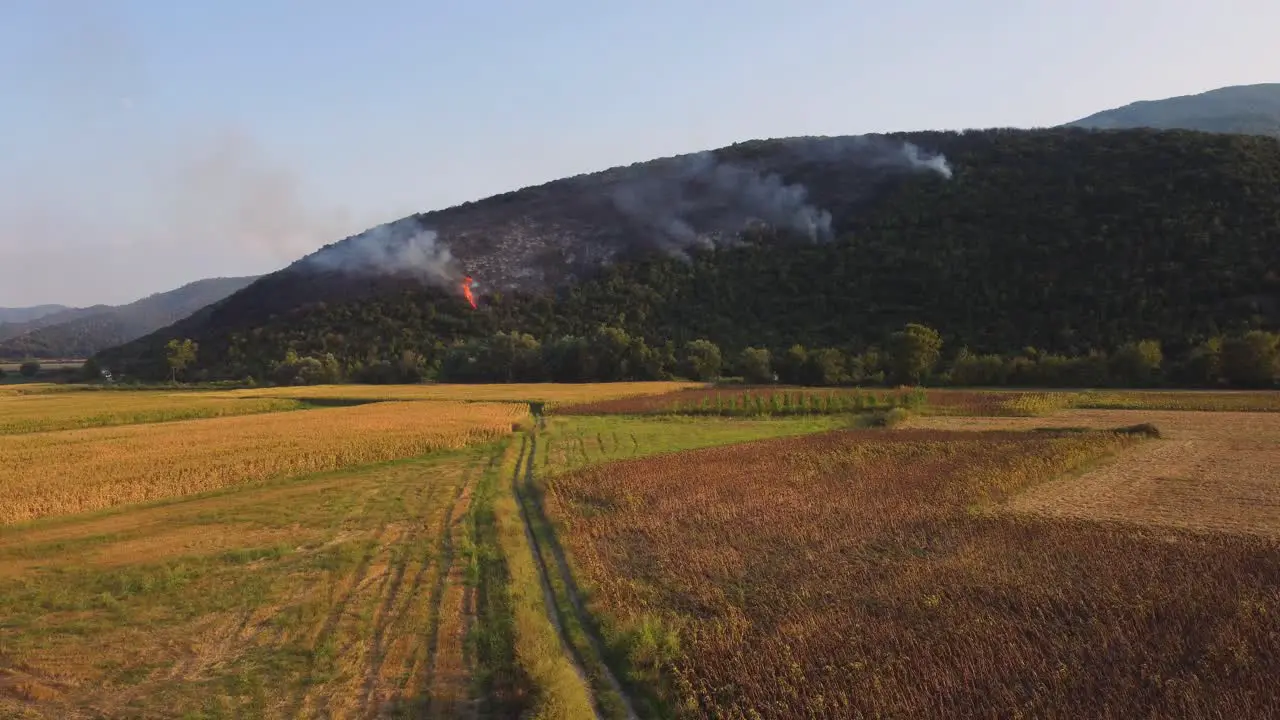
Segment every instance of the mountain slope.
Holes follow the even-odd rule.
[[[1267,135],[1280,137],[1280,83],[1226,87],[1198,94],[1131,103],[1122,107],[1100,112],[1067,124],[1068,126],[1099,129],[1140,128],[1201,130],[1211,132]]]
[[[69,309],[65,306],[53,304],[26,307],[10,308],[0,307],[0,324],[13,323],[25,323],[61,311]]]
[[[747,163],[779,174],[778,186],[805,187],[803,214],[772,213],[786,229],[753,229],[738,246],[702,250],[696,241],[670,249],[670,204],[652,211],[648,225],[609,208],[601,196],[620,171],[565,180],[407,220],[412,225],[446,229],[425,248],[401,243],[376,258],[423,259],[448,244],[459,270],[476,271],[482,307],[472,312],[443,269],[435,285],[429,272],[379,276],[305,259],[162,331],[100,356],[112,368],[146,376],[164,374],[163,343],[171,337],[190,337],[201,343],[198,367],[210,376],[263,376],[291,350],[302,356],[329,353],[350,373],[398,359],[408,350],[437,361],[451,342],[513,329],[543,338],[588,334],[599,322],[619,327],[655,346],[707,337],[731,351],[755,344],[782,351],[792,343],[860,349],[879,342],[907,321],[923,322],[940,329],[949,346],[988,352],[1017,352],[1026,346],[1077,354],[1142,338],[1160,338],[1171,352],[1225,328],[1276,324],[1280,274],[1280,141],[1269,138],[1176,131],[1129,130],[1106,133],[1063,129],[912,133],[893,137],[945,155],[955,176],[868,163],[828,149],[849,139],[807,139],[803,157],[789,140],[752,141],[715,151],[717,163]],[[678,219],[702,236],[717,228],[716,211],[669,177],[663,162],[632,166],[627,172],[654,185],[647,197],[677,197]],[[555,257],[566,249],[613,256],[613,266],[590,273],[582,265],[565,273]],[[830,237],[808,234],[805,221],[830,215]],[[502,253],[518,243],[520,264],[544,254],[543,264],[523,268]],[[647,232],[664,242],[642,244]]]
[[[24,357],[47,358],[87,357],[103,349],[125,343],[173,323],[212,303],[222,299],[247,286],[255,277],[213,278],[190,283],[174,290],[155,294],[126,305],[114,306],[101,305],[88,308],[74,308],[47,315],[17,326],[18,331],[0,341],[0,357]]]

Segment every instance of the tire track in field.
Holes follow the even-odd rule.
[[[383,521],[380,528],[374,533],[366,551],[349,577],[350,581],[329,612],[313,644],[313,648],[321,648],[332,638],[353,599],[361,590],[369,570],[383,545],[387,535],[389,526],[385,513],[381,516]],[[313,661],[312,667],[298,689],[290,704],[291,710],[289,717],[299,717],[303,715],[303,710],[316,687],[311,681],[315,670]],[[371,501],[371,497],[366,497],[361,507],[362,515]]]
[[[443,600],[451,580],[463,586],[461,636],[465,639],[470,629],[471,619],[468,608],[472,588],[466,581],[464,568],[456,576],[453,571],[458,552],[454,541],[455,523],[464,520],[471,507],[471,492],[475,477],[470,467],[466,481],[461,486],[445,518],[438,544],[439,571],[429,599],[429,628],[427,634],[424,689],[430,690],[437,680]],[[501,449],[489,458],[486,468],[480,470],[481,474],[499,462],[503,453]],[[432,697],[427,700],[432,711],[429,715],[435,717],[444,717],[437,706],[437,698]],[[462,642],[463,656],[463,666],[471,675],[466,648],[467,642]],[[472,701],[468,715],[475,717],[478,711],[478,703]],[[461,533],[465,534],[465,528],[460,528]]]
[[[521,490],[522,469],[524,487],[531,487],[534,479],[533,468],[537,453],[537,431],[528,434],[528,454],[522,454],[523,466],[518,461],[512,482],[512,487],[524,526],[527,541],[532,549],[548,609],[548,615],[571,659],[575,670],[588,689],[593,686],[585,672],[585,662],[580,650],[570,639],[564,628],[561,613],[565,611],[556,601],[550,578],[551,569],[547,566],[539,540],[533,530],[529,507],[533,507],[542,523],[546,523],[545,515],[539,503]],[[553,537],[547,546],[555,561],[557,573],[565,588],[576,620],[596,657],[600,659],[599,666],[604,679],[623,706],[628,720],[638,720],[633,704],[606,662],[602,644],[591,628],[590,618],[581,601],[581,596],[562,549]],[[602,718],[600,698],[592,692],[592,705],[597,718]]]
[[[520,489],[522,470],[528,477],[536,456],[536,433],[525,433],[522,438],[520,450],[512,477],[512,488],[528,544],[534,559],[544,597],[544,601],[549,619],[557,634],[563,651],[570,660],[575,673],[586,688],[591,688],[591,684],[584,669],[582,658],[565,633],[544,560],[530,522]],[[591,700],[593,714],[596,720],[602,719],[597,698],[592,694]]]
[[[387,634],[390,628],[397,625],[407,612],[421,588],[430,569],[436,566],[443,575],[448,565],[440,566],[443,561],[441,553],[429,553],[424,557],[409,582],[407,591],[401,592],[410,563],[419,558],[407,557],[399,558],[384,591],[383,600],[375,615],[375,628],[370,650],[370,660],[366,666],[362,707],[368,717],[376,717],[380,708],[375,694],[378,690],[388,651]],[[424,489],[415,515],[423,520],[413,525],[410,533],[400,541],[411,547],[430,526],[431,518],[429,512],[435,494]],[[469,485],[474,466],[468,466],[443,516],[441,534],[447,534],[458,503]],[[402,673],[409,674],[417,652],[407,655]]]

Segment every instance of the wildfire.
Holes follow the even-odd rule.
[[[473,283],[473,280],[469,275],[464,277],[462,284],[462,290],[465,297],[474,310],[477,306],[472,291],[471,287]]]

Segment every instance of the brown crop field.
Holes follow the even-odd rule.
[[[284,411],[300,408],[298,401],[279,398],[255,398],[231,399],[190,392],[185,393],[80,391],[0,395],[0,435],[9,434],[228,416]]]
[[[108,717],[337,718],[387,717],[476,718],[485,701],[473,693],[480,660],[467,641],[477,614],[476,587],[464,580],[474,563],[470,516],[475,488],[494,481],[502,443],[439,454],[395,464],[282,481],[145,507],[120,508],[93,516],[50,519],[25,528],[0,531],[0,717],[67,719]]]
[[[351,407],[54,432],[0,436],[0,524],[104,508],[120,504],[180,496],[252,482],[392,460],[499,438],[511,432],[513,423],[526,415],[527,409],[519,404],[441,402],[389,402]]]
[[[891,431],[845,431],[707,449],[589,467],[549,479],[544,500],[614,657],[634,691],[683,717],[752,718],[818,717],[1268,717],[1277,710],[1273,681],[1280,673],[1280,543],[1266,536],[1191,533],[1162,527],[1093,523],[1003,511],[1024,492],[1077,480],[1052,478],[1089,470],[1111,454],[1141,452],[1165,442],[1112,432],[978,432],[908,429]]]

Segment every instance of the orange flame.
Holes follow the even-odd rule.
[[[469,276],[465,276],[462,283],[462,290],[465,297],[473,309],[477,308],[477,306],[472,293],[471,286],[473,282],[472,278]]]

